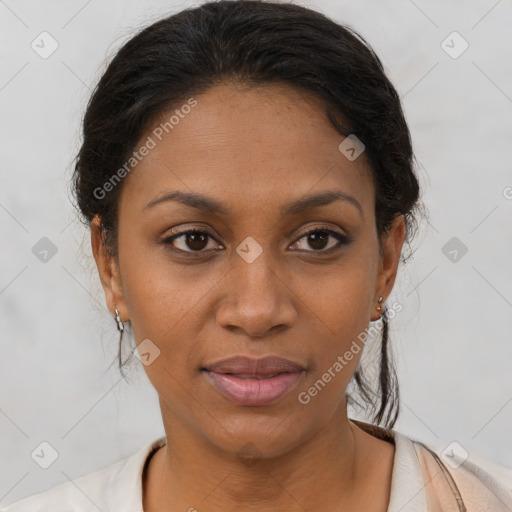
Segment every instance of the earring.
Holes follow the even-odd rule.
[[[382,309],[381,305],[380,307],[381,302],[382,304],[383,298],[384,297],[380,296],[377,302],[379,303],[377,304],[380,304],[375,308],[379,311],[383,310]]]
[[[119,312],[117,309],[115,309],[117,325],[118,329],[121,333],[124,331],[124,325],[120,317]]]

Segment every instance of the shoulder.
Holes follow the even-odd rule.
[[[418,441],[411,440],[422,472],[425,484],[427,503],[431,505],[433,509],[446,510],[449,505],[462,504],[469,511],[491,510],[495,512],[504,512],[512,510],[512,470],[497,464],[472,452],[469,452],[455,441],[442,450],[433,449]]]
[[[145,445],[135,453],[109,466],[94,472],[58,485],[47,490],[22,499],[4,508],[0,508],[0,512],[67,512],[71,509],[77,512],[95,512],[99,510],[125,512],[142,512],[142,471],[147,457],[155,448],[165,444],[165,438],[160,438]]]
[[[395,451],[392,471],[391,490],[388,512],[437,512],[456,511],[479,512],[483,511],[502,512],[512,512],[512,470],[492,462],[474,453],[469,452],[455,442],[439,451],[396,431],[358,421],[352,420],[359,426],[376,437],[390,441],[395,445]]]
[[[53,511],[57,512],[65,510],[73,503],[73,509],[79,510],[84,512],[95,511],[104,509],[105,503],[105,484],[119,474],[119,470],[122,466],[124,461],[120,461],[96,472],[95,472],[55,486],[45,491],[34,494],[18,501],[4,508],[0,509],[0,512],[45,512]]]

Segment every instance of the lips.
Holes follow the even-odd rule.
[[[244,356],[237,356],[218,361],[201,368],[202,371],[214,388],[231,401],[241,405],[251,406],[266,405],[276,402],[295,387],[305,370],[302,365],[286,359],[275,356],[269,356],[258,359],[254,359]]]
[[[255,359],[244,356],[235,356],[230,358],[221,360],[205,366],[205,370],[226,374],[234,374],[240,377],[248,376],[245,378],[266,377],[285,372],[290,373],[295,372],[299,372],[305,369],[303,366],[290,360],[275,356],[267,356],[259,359]]]

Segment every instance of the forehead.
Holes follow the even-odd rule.
[[[153,122],[135,149],[145,144],[152,147],[131,171],[123,188],[120,208],[129,207],[140,212],[148,202],[165,192],[176,190],[201,193],[221,198],[228,208],[252,208],[257,212],[263,205],[267,209],[281,209],[282,204],[317,190],[337,189],[356,197],[365,211],[373,208],[373,186],[364,153],[352,162],[337,148],[344,138],[328,121],[324,106],[317,98],[286,85],[263,85],[255,86],[225,84],[216,86],[165,112]]]

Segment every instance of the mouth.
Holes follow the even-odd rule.
[[[228,400],[239,405],[248,406],[260,406],[273,404],[290,392],[297,384],[306,370],[302,365],[286,359],[274,356],[269,356],[258,359],[254,359],[244,356],[237,356],[216,362],[200,369],[212,386]]]
[[[271,375],[249,374],[240,374],[228,373],[224,373],[224,375],[232,375],[238,378],[242,379],[246,379],[261,380],[275,377],[276,376],[287,372],[279,372],[281,373],[276,373]]]
[[[206,370],[202,370],[204,374],[217,391],[232,402],[239,405],[250,406],[256,406],[269,405],[276,402],[289,392],[296,386],[304,371],[288,372],[283,372],[271,375],[263,375],[220,373]]]

